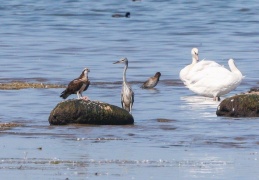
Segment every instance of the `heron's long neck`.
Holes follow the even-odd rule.
[[[123,75],[123,82],[126,83],[126,71],[128,67],[128,66],[129,65],[125,64]]]

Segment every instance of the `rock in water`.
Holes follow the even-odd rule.
[[[87,101],[79,99],[71,99],[73,100],[68,100],[58,103],[56,107],[51,111],[49,118],[49,122],[51,125],[55,125],[78,124],[87,124],[108,125],[120,125],[133,124],[134,120],[133,116],[127,111],[119,107],[105,103],[97,101]]]
[[[257,94],[240,94],[242,95],[238,95],[227,98],[222,101],[219,105],[217,109],[216,114],[219,116],[238,117],[259,117],[259,95]]]

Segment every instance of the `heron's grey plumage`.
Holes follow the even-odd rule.
[[[131,113],[132,112],[132,108],[134,101],[134,93],[131,87],[127,81],[126,78],[126,71],[128,67],[128,60],[127,58],[123,58],[113,64],[122,63],[126,64],[125,65],[123,73],[123,81],[121,95],[121,100],[122,108],[123,108]]]

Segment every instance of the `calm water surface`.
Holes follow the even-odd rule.
[[[258,86],[259,28],[259,6],[257,1],[165,1],[145,0],[134,2],[129,0],[120,2],[115,0],[103,1],[64,0],[52,1],[13,0],[2,2],[0,6],[1,13],[0,42],[0,82],[16,80],[35,82],[66,84],[79,75],[85,66],[91,69],[89,76],[92,84],[84,94],[89,96],[91,100],[98,100],[119,106],[123,66],[111,64],[123,57],[130,59],[127,77],[135,93],[135,103],[133,107],[134,125],[124,126],[89,126],[85,125],[49,126],[48,119],[49,113],[61,100],[58,96],[64,89],[27,89],[15,91],[0,90],[1,106],[0,119],[1,123],[15,122],[23,124],[22,126],[0,132],[1,139],[0,168],[1,179],[160,179],[259,179],[258,167],[259,129],[258,118],[231,118],[217,117],[215,113],[218,103],[206,98],[197,96],[184,87],[178,76],[181,69],[191,62],[191,48],[198,47],[200,58],[212,59],[227,67],[227,59],[234,58],[245,79],[239,87],[225,97],[246,91],[251,87]],[[161,80],[155,90],[143,90],[139,88],[142,82],[158,71],[162,72]],[[112,13],[122,13],[131,11],[131,18],[111,18]]]

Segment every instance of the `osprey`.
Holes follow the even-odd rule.
[[[90,82],[88,78],[88,72],[90,72],[90,69],[86,68],[84,68],[84,69],[79,77],[75,79],[70,82],[65,90],[61,93],[60,97],[63,97],[61,98],[66,99],[69,95],[73,94],[77,94],[79,100],[80,99],[88,100],[88,98],[87,97],[83,97],[82,94],[83,91],[87,90],[90,84]]]
[[[161,75],[161,73],[159,72],[157,72],[154,77],[150,77],[146,82],[145,80],[144,84],[140,87],[145,89],[154,88],[157,84]]]

